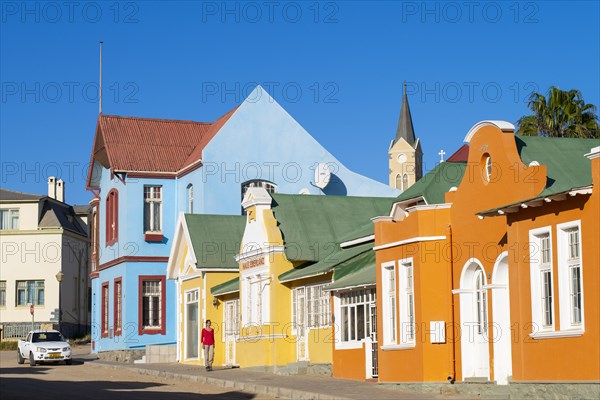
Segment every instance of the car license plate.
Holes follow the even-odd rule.
[[[53,359],[58,358],[60,358],[60,353],[50,353],[48,357],[49,358]]]

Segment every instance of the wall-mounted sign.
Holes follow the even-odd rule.
[[[240,268],[241,270],[245,270],[264,265],[265,263],[265,259],[266,258],[262,257],[260,258],[241,263]]]

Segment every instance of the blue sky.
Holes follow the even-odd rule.
[[[514,122],[527,112],[526,99],[531,89],[545,92],[550,85],[581,90],[587,102],[599,105],[600,12],[598,2],[433,2],[411,1],[383,2],[220,2],[107,2],[79,1],[35,2],[5,1],[1,3],[0,75],[0,137],[1,187],[28,192],[46,193],[46,176],[56,174],[66,181],[67,202],[84,204],[92,197],[85,190],[85,172],[89,161],[97,116],[98,40],[104,40],[104,114],[213,121],[243,100],[256,83],[263,84],[273,97],[322,144],[353,171],[387,182],[387,148],[395,133],[402,95],[402,82],[406,80],[416,134],[423,142],[425,169],[431,169],[438,161],[441,148],[449,154],[458,148],[470,127],[482,119],[499,119]]]

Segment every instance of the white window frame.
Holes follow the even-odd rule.
[[[331,326],[331,312],[330,293],[324,289],[330,283],[319,283],[314,284],[294,287],[291,292],[292,300],[291,318],[292,324],[292,334],[296,334],[297,321],[296,320],[296,300],[299,291],[304,290],[305,305],[306,329],[319,329]],[[315,298],[316,294],[321,295]]]
[[[532,318],[532,336],[538,333],[551,332],[555,331],[556,318],[555,317],[555,304],[556,300],[554,284],[553,259],[552,250],[553,239],[552,230],[550,226],[529,230],[530,254],[530,270],[531,292]],[[543,294],[543,283],[542,274],[548,272],[550,275],[552,303],[550,311],[552,320],[551,324],[544,324],[544,307],[542,298]],[[550,245],[548,262],[543,262],[542,257],[541,237],[548,234],[549,245]]]
[[[242,285],[242,294],[244,302],[242,312],[242,324],[244,328],[252,326],[260,326],[270,324],[270,278],[267,267],[261,267],[256,269],[250,274],[244,274],[240,277]]]
[[[0,209],[0,230],[19,230],[20,217],[19,212],[19,208],[12,208],[10,209]],[[6,227],[3,222],[5,212],[7,216],[6,219]],[[16,220],[16,225],[15,223]]]
[[[398,260],[399,280],[398,284],[399,288],[400,310],[399,320],[400,332],[400,344],[414,344],[416,339],[415,307],[414,304],[414,267],[413,258]]]
[[[233,336],[237,339],[240,334],[240,299],[235,299],[233,300],[229,300],[224,302],[223,307],[223,319],[224,323],[222,329],[222,338],[224,342],[227,336]],[[228,311],[230,305],[233,309],[232,316]]]
[[[30,305],[41,306],[45,306],[45,280],[41,280],[17,280],[15,283],[15,295],[16,293],[15,303],[16,307],[26,307]],[[24,292],[25,299],[23,304],[19,303],[19,291],[23,290]],[[43,302],[40,303],[40,290],[44,291],[43,292]],[[30,296],[30,283],[32,283],[32,288],[33,292]],[[21,288],[19,285],[19,283],[25,283]],[[31,296],[31,301],[29,301]]]
[[[163,204],[162,200],[164,197],[163,186],[159,185],[146,185],[143,187],[144,193],[143,192],[144,206],[144,213],[143,217],[144,231],[150,233],[162,233],[163,215]],[[156,229],[154,218],[154,206],[155,208],[157,203],[159,207],[159,216],[160,220],[158,224],[158,229]],[[149,228],[147,231],[145,225],[146,221],[145,206],[146,202],[150,204],[149,211]],[[156,199],[155,195],[156,188],[160,188],[160,197]],[[146,189],[150,189],[150,197],[146,198]]]
[[[377,295],[376,291],[374,287],[368,287],[363,289],[357,289],[341,292],[336,292],[334,299],[335,314],[336,316],[334,328],[335,336],[335,348],[340,350],[349,349],[355,349],[362,348],[364,342],[370,339],[370,334],[372,330],[370,318],[371,318],[371,305],[376,301]],[[355,339],[350,338],[348,327],[343,325],[342,309],[347,308],[349,311],[353,309],[357,310],[361,304],[365,310],[364,321],[364,337],[360,339],[356,339],[359,335],[355,335]],[[349,336],[347,340],[342,340],[342,332],[345,328]],[[358,325],[358,320],[356,317],[354,320],[355,333],[357,333]],[[343,298],[355,298],[354,302],[348,301],[344,304]],[[362,301],[357,298],[363,293]]]
[[[382,310],[381,314],[383,323],[383,345],[392,345],[398,343],[398,292],[398,282],[396,270],[396,264],[395,260],[390,262],[381,263],[382,281],[381,287],[382,289]],[[392,289],[390,286],[390,280],[392,277],[394,281]]]
[[[192,214],[194,209],[194,185],[190,183],[187,187],[187,213]]]
[[[569,330],[584,331],[584,301],[583,278],[582,241],[581,220],[576,220],[557,225],[557,243],[558,285],[560,321],[560,331]],[[572,281],[571,270],[575,265],[579,265],[580,303],[580,322],[573,321],[572,292]],[[578,254],[578,258],[572,258],[571,255],[569,239],[570,231],[577,230],[579,234],[579,241],[576,249]]]

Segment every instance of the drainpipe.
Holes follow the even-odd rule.
[[[455,381],[456,371],[455,348],[456,350],[455,325],[455,320],[454,318],[455,314],[454,295],[452,292],[454,288],[454,270],[453,249],[452,228],[449,223],[446,227],[450,250],[449,268],[450,278],[449,280],[450,284],[450,300],[449,313],[450,329],[448,331],[448,340],[450,344],[449,354],[450,352],[449,372],[447,378],[448,382],[452,385]]]

